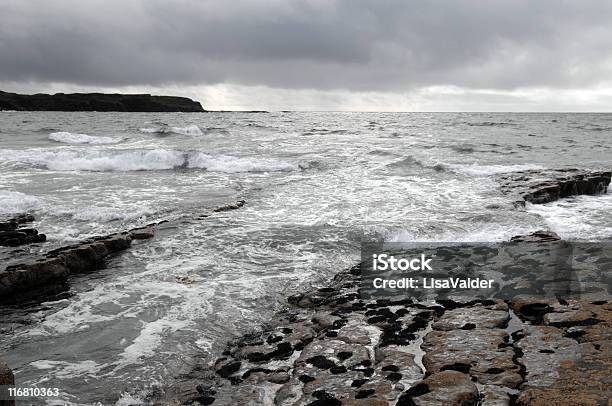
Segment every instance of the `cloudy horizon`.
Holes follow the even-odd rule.
[[[0,90],[24,93],[98,91],[181,95],[195,99],[208,109],[406,111],[611,111],[612,99],[612,4],[600,1],[449,1],[283,0],[225,2],[188,0],[172,3],[151,0],[115,1],[29,1],[0,0]]]

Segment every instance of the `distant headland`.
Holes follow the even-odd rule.
[[[33,111],[84,111],[129,112],[205,112],[200,103],[185,97],[165,96],[156,96],[148,94],[114,94],[92,93],[73,93],[40,94],[26,95],[0,91],[0,110]]]

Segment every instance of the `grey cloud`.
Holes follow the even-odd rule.
[[[576,87],[598,84],[612,77],[612,3],[592,0],[571,1],[503,0],[482,1],[330,0],[211,1],[185,0],[170,2],[155,0],[121,1],[39,1],[1,0],[0,8],[0,81],[55,81],[99,86],[231,83],[289,88],[300,88],[399,91],[427,85],[453,85],[477,88],[510,89],[523,86]]]

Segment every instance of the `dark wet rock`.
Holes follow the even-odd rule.
[[[222,206],[213,209],[212,211],[215,212],[223,212],[228,211],[235,210],[243,206],[246,202],[244,200],[240,200],[235,203]]]
[[[230,361],[224,362],[222,361],[217,365],[216,370],[217,374],[222,377],[226,378],[234,374],[240,370],[242,363],[238,361]]]
[[[566,170],[536,170],[513,173],[499,176],[502,183],[502,192],[517,194],[521,196],[523,202],[528,202],[534,204],[539,204],[551,202],[563,198],[578,195],[593,195],[606,193],[611,179],[611,172],[607,171],[583,171],[575,169],[570,169]]]
[[[14,380],[14,376],[12,371],[6,363],[0,359],[0,385],[14,385],[15,381]]]
[[[143,240],[152,238],[155,234],[154,229],[151,227],[146,227],[142,228],[139,228],[130,230],[130,234],[133,240]]]
[[[550,242],[562,240],[555,232],[544,230],[539,230],[527,235],[521,235],[512,237],[510,241],[517,242]]]
[[[72,275],[94,271],[104,266],[104,262],[108,255],[117,253],[128,248],[131,244],[133,237],[132,232],[125,232],[102,237],[95,237],[82,243],[49,251],[44,258],[29,263],[12,265],[0,272],[0,303],[12,303],[55,294],[68,288],[68,277]],[[140,229],[134,232],[141,238],[145,235]]]
[[[327,369],[341,365],[350,369],[362,364],[364,360],[371,361],[369,352],[367,347],[356,343],[350,344],[332,338],[324,340],[316,340],[306,346],[295,363],[296,367],[303,364],[309,364],[320,369]],[[338,354],[350,351],[353,355],[349,358],[342,359]]]
[[[78,93],[66,94],[62,93],[25,95],[0,91],[0,110],[35,111],[105,111],[128,112],[205,112],[200,103],[184,97],[166,96],[154,96],[147,94],[113,94],[91,93]]]
[[[0,386],[9,385],[15,385],[15,380],[14,375],[12,371],[6,363],[0,359]],[[12,400],[6,400],[0,399],[0,406],[14,406],[15,402]]]
[[[23,226],[21,225],[34,221],[34,216],[30,214],[22,214],[17,216],[5,219],[0,221],[0,246],[15,247],[28,244],[46,242],[46,234],[39,234],[38,229],[21,227]]]
[[[546,314],[554,311],[555,301],[551,299],[522,295],[518,295],[513,298],[510,303],[513,311],[522,319],[537,323],[541,323],[545,315]]]
[[[436,405],[461,406],[468,406],[477,404],[479,396],[479,391],[475,384],[471,381],[467,375],[456,371],[443,371],[434,374],[421,381],[400,396],[397,406],[432,406]]]
[[[0,303],[9,303],[31,298],[33,296],[52,294],[56,293],[67,288],[67,282],[69,271],[64,261],[60,258],[48,258],[32,263],[14,267],[10,270],[0,271]]]
[[[306,358],[306,362],[320,369],[331,369],[335,367],[336,367],[336,365],[334,361],[329,359],[322,355],[316,355],[307,359]]]
[[[277,384],[283,384],[289,381],[290,379],[290,375],[286,372],[276,372],[269,375],[268,375],[266,379],[271,382]]]

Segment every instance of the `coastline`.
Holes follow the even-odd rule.
[[[587,399],[596,404],[605,404],[608,394],[605,377],[612,367],[612,354],[609,347],[612,324],[612,303],[606,300],[547,298],[519,294],[509,300],[456,297],[425,302],[399,295],[394,299],[364,299],[361,292],[361,267],[357,266],[336,275],[329,284],[288,298],[289,306],[274,317],[262,330],[245,335],[230,342],[221,356],[210,365],[200,367],[179,379],[167,398],[158,404],[195,404],[244,405],[248,404],[307,405],[539,405],[544,404],[575,405]]]
[[[163,399],[149,399],[160,404],[313,404],[386,404],[391,401],[401,405],[454,404],[505,404],[534,405],[544,397],[553,403],[583,397],[602,400],[607,394],[605,388],[591,386],[592,381],[602,381],[598,371],[610,371],[609,337],[612,309],[608,301],[553,300],[519,295],[510,299],[439,299],[428,303],[411,299],[364,299],[361,294],[362,270],[357,266],[337,275],[329,285],[289,297],[287,309],[279,313],[261,331],[236,338],[212,365],[203,365],[185,376],[179,377]],[[604,194],[610,182],[610,172],[567,171],[554,171],[557,177],[538,171],[523,172],[504,177],[505,192],[517,196],[515,207],[519,210],[536,195],[534,203],[556,200],[567,194]],[[89,256],[92,241],[86,241],[84,246],[65,247],[48,254],[57,254],[69,270],[90,271],[92,266],[87,260],[92,258],[97,265],[100,258]],[[513,237],[512,241],[526,244],[560,242],[560,238],[547,230]],[[14,266],[4,271],[6,277],[30,270],[38,275],[52,272],[36,261],[36,266]],[[212,209],[202,219],[214,213],[240,209],[246,202],[239,201]],[[155,223],[143,230],[130,230],[141,238],[154,238]],[[18,232],[29,217],[22,216],[5,223]],[[44,294],[46,279],[26,292]],[[574,379],[572,392],[565,390],[567,383],[561,376]]]
[[[75,112],[86,111],[111,112],[205,112],[200,103],[185,97],[167,96],[158,96],[147,94],[114,94],[92,93],[75,93],[37,94],[27,95],[0,91],[0,110],[21,111],[71,111]]]
[[[283,405],[523,405],[548,405],[606,404],[609,393],[605,382],[612,368],[612,353],[609,348],[612,323],[612,304],[607,300],[594,300],[592,287],[572,297],[543,297],[520,292],[528,280],[520,280],[511,290],[517,294],[505,299],[493,298],[477,299],[458,296],[439,297],[431,301],[420,301],[400,294],[393,298],[364,298],[361,267],[357,266],[337,274],[328,284],[287,298],[288,305],[261,329],[230,341],[222,355],[209,364],[197,367],[189,374],[180,377],[159,404],[242,405],[252,404]],[[522,195],[518,210],[527,202],[539,204],[571,195],[605,193],[610,181],[610,172],[583,174],[570,170],[571,176],[552,178],[530,185],[529,176],[540,178],[541,172],[524,173],[506,177],[506,192]],[[545,245],[545,251],[553,244],[564,244],[560,237],[548,231],[512,237],[511,244]],[[547,274],[537,276],[554,283]],[[608,298],[604,289],[598,292]]]

